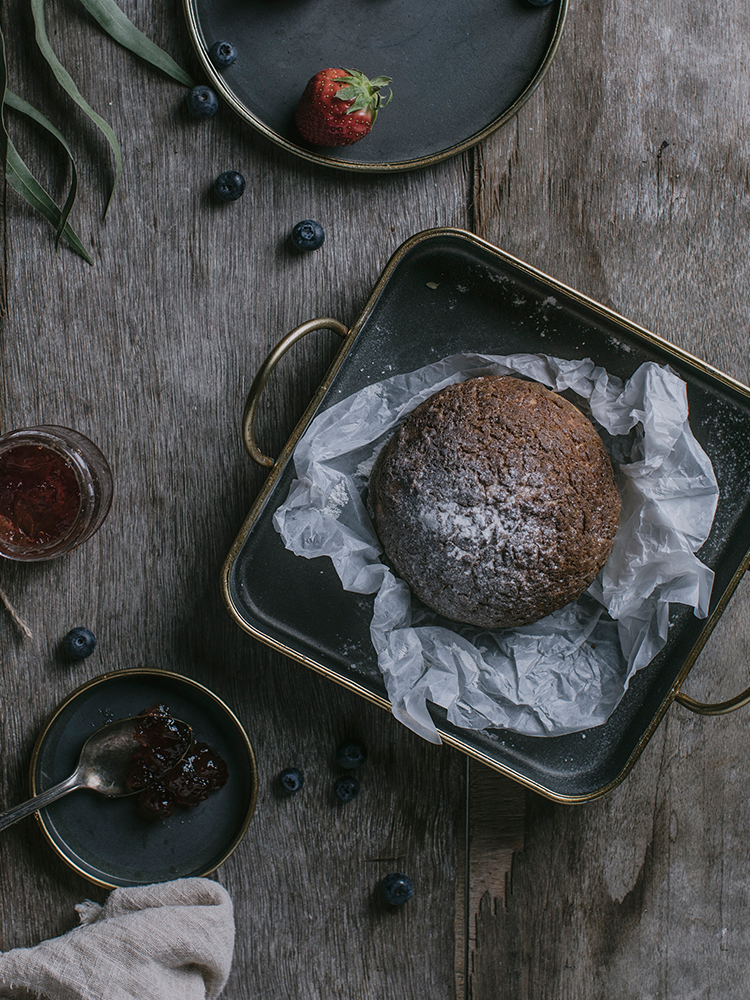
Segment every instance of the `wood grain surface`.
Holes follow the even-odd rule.
[[[514,120],[473,150],[430,168],[402,175],[354,175],[312,166],[277,149],[224,109],[207,122],[188,117],[183,90],[114,44],[73,0],[48,3],[48,36],[82,92],[111,123],[123,146],[124,174],[108,218],[101,220],[114,169],[105,141],[60,92],[35,49],[27,0],[6,0],[1,15],[12,87],[65,128],[82,175],[73,224],[95,257],[92,268],[66,250],[55,254],[50,226],[6,186],[3,203],[0,422],[3,430],[42,422],[68,424],[93,437],[110,459],[117,495],[102,531],[70,556],[41,565],[0,565],[0,586],[33,632],[29,640],[0,608],[2,807],[25,798],[33,740],[57,704],[79,684],[108,670],[143,665],[177,671],[203,682],[234,708],[255,745],[261,778],[257,812],[238,851],[215,873],[234,898],[238,943],[227,998],[462,998],[474,1000],[744,999],[750,964],[748,898],[747,712],[706,720],[673,706],[627,780],[605,798],[577,808],[552,804],[492,774],[477,776],[458,752],[425,744],[381,711],[249,638],[228,616],[219,591],[220,567],[266,474],[248,460],[239,435],[243,404],[254,373],[275,341],[301,321],[325,314],[352,323],[391,254],[408,236],[433,226],[465,227],[745,382],[749,382],[747,233],[750,226],[750,10],[745,0],[574,2],[550,74]],[[32,819],[0,836],[0,949],[30,945],[75,926],[75,903],[107,894],[64,867]],[[307,339],[283,360],[264,396],[257,437],[266,453],[278,452],[332,358],[336,337],[325,333]],[[688,681],[691,695],[719,701],[748,684],[750,588],[742,583]],[[199,76],[179,3],[127,0],[122,7],[142,30]],[[19,150],[59,202],[66,196],[68,166],[40,131],[9,111],[8,127]],[[349,734],[363,737],[370,749],[359,798],[342,809],[331,802],[335,743]],[[377,881],[392,869],[411,874],[415,899],[393,914],[377,902]],[[303,257],[289,252],[287,234],[300,218],[318,218],[328,233],[324,250]],[[60,651],[61,638],[75,624],[91,627],[100,641],[92,657],[73,664]],[[208,194],[214,177],[228,167],[243,171],[249,184],[240,202],[220,206]],[[308,778],[301,796],[283,802],[273,792],[274,777],[289,764],[303,767]]]

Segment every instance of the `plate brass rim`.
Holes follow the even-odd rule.
[[[32,753],[29,776],[31,795],[38,794],[35,774],[39,755],[49,732],[55,722],[69,705],[87,691],[113,680],[125,677],[165,678],[194,688],[211,701],[227,716],[241,737],[249,759],[252,788],[250,799],[244,820],[238,832],[217,861],[213,862],[208,869],[195,873],[193,877],[204,877],[213,873],[234,853],[244,837],[255,812],[259,789],[259,782],[256,755],[245,728],[230,707],[216,694],[198,681],[179,673],[155,668],[125,668],[120,670],[109,671],[86,681],[69,694],[57,707],[37,737]],[[88,881],[104,888],[111,889],[122,887],[122,883],[98,878],[75,863],[60,847],[51,835],[41,809],[34,815],[49,844],[66,865]]]
[[[249,110],[237,97],[210,61],[197,10],[197,0],[183,0],[183,9],[191,41],[204,73],[212,86],[234,113],[275,145],[308,162],[343,172],[366,173],[397,173],[420,169],[447,160],[475,146],[513,119],[540,86],[549,71],[559,46],[567,17],[569,0],[561,0],[551,40],[534,76],[527,86],[505,112],[478,132],[453,146],[435,153],[406,160],[379,162],[370,162],[339,159],[319,153],[286,139]]]

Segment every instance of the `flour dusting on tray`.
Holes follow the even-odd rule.
[[[711,463],[689,429],[686,384],[668,368],[644,363],[625,384],[588,359],[572,361],[541,355],[456,355],[415,371],[370,385],[316,416],[294,451],[296,478],[273,520],[287,548],[305,558],[330,557],[345,590],[376,595],[370,633],[395,717],[428,740],[440,742],[426,703],[442,706],[451,724],[471,729],[506,728],[529,735],[559,735],[603,724],[620,701],[633,674],[651,661],[667,641],[670,603],[690,606],[697,617],[707,617],[713,574],[695,555],[709,534],[719,495]],[[558,392],[573,390],[601,430],[613,462],[623,507],[611,554],[601,573],[581,598],[532,625],[510,629],[479,629],[443,619],[413,599],[408,587],[386,565],[364,501],[374,460],[394,429],[415,406],[449,384],[485,374],[526,376]]]

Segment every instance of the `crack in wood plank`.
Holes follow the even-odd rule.
[[[488,901],[491,909],[505,902],[506,886],[515,852],[523,849],[526,812],[526,793],[522,786],[496,771],[472,761],[467,761],[467,815],[466,834],[459,854],[456,892],[455,963],[457,1000],[472,1000],[472,980],[481,906]]]

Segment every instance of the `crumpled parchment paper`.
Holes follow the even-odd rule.
[[[274,514],[274,524],[288,549],[305,558],[330,557],[345,590],[376,595],[370,633],[395,717],[430,742],[441,742],[427,707],[427,700],[445,708],[449,722],[464,728],[502,727],[537,737],[573,732],[603,724],[621,699],[633,674],[647,664],[666,643],[670,602],[691,606],[698,617],[707,617],[714,573],[694,555],[709,534],[719,494],[711,463],[689,429],[686,384],[669,369],[646,362],[624,383],[589,360],[564,360],[544,355],[487,356],[457,354],[413,372],[370,385],[316,416],[294,451],[296,478],[285,501]],[[442,620],[412,597],[406,585],[381,560],[382,550],[363,501],[374,460],[396,426],[415,406],[448,384],[483,374],[524,375],[558,391],[571,390],[596,423],[611,456],[624,506],[610,558],[595,582],[580,599],[531,626],[505,630],[482,630]]]

